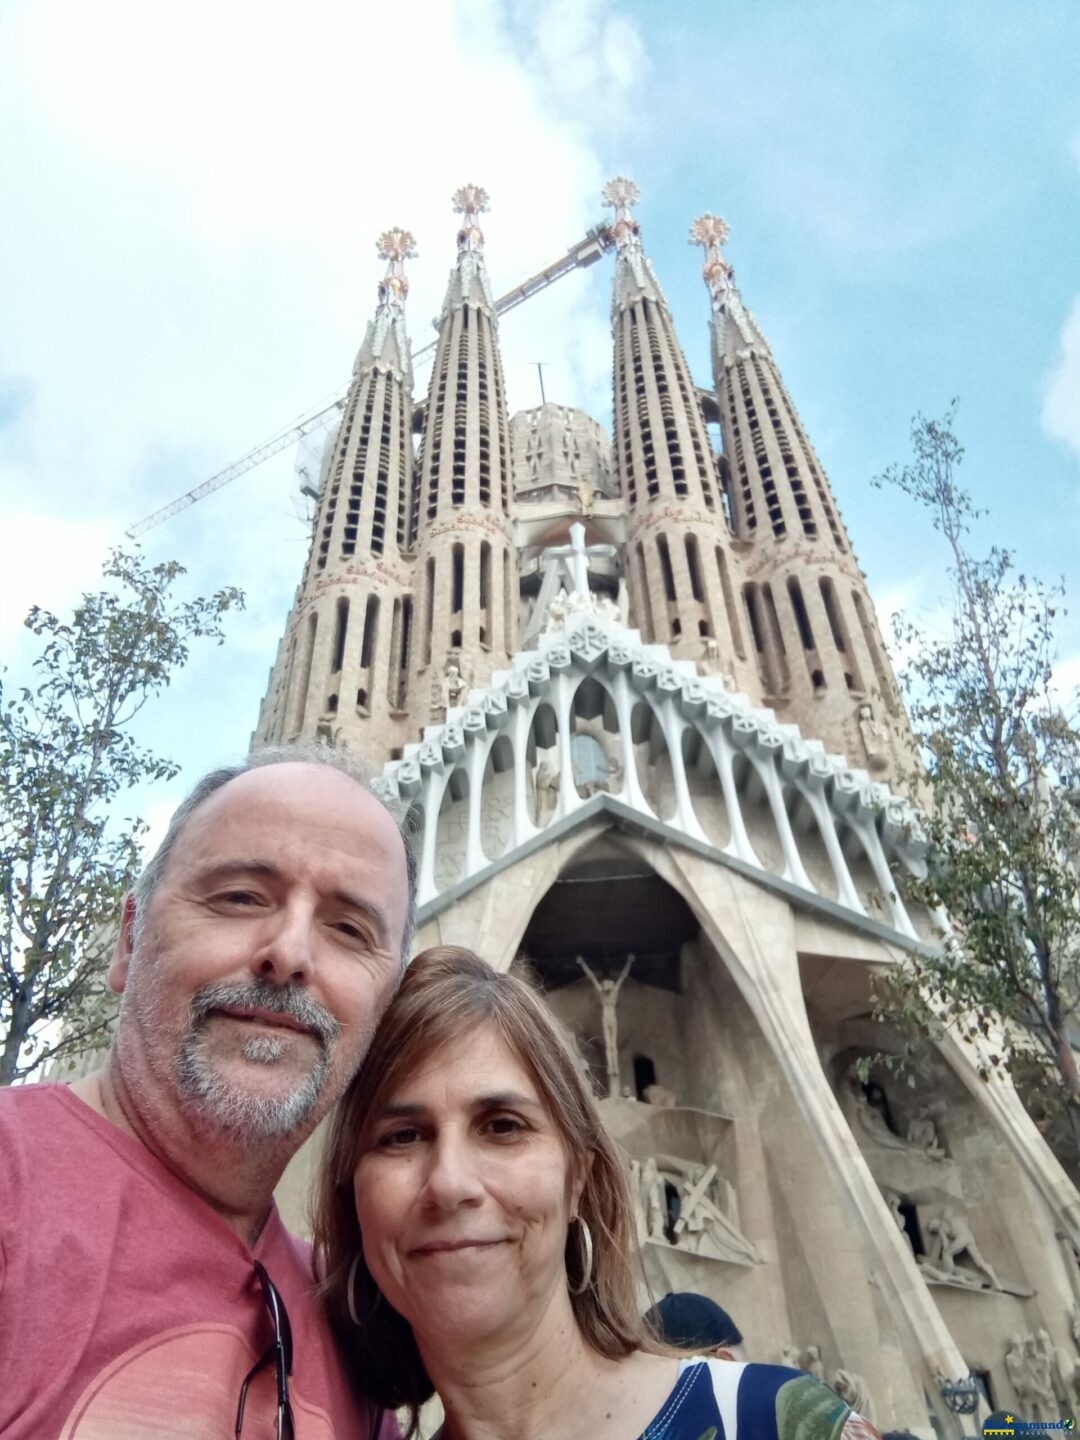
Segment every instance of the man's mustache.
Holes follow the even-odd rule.
[[[289,1016],[316,1036],[324,1048],[328,1048],[340,1033],[340,1024],[326,1009],[313,1000],[303,988],[291,983],[282,986],[261,978],[247,982],[217,982],[201,987],[191,996],[190,1013],[193,1028],[200,1028],[214,1011],[231,1007],[259,1009]]]

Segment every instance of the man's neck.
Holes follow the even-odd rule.
[[[250,1248],[256,1243],[272,1208],[273,1190],[299,1141],[291,1140],[259,1147],[239,1145],[233,1136],[197,1131],[173,1103],[155,1103],[152,1094],[133,1094],[126,1084],[115,1050],[111,1051],[105,1067],[71,1084],[71,1091],[103,1117],[141,1145],[196,1194],[212,1207]]]

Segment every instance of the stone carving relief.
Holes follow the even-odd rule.
[[[560,792],[561,773],[558,767],[549,758],[541,758],[532,772],[531,777],[535,803],[536,824],[542,827],[552,815],[557,806]]]
[[[752,1244],[743,1236],[732,1218],[734,1194],[715,1163],[706,1165],[667,1155],[645,1157],[645,1161],[630,1161],[631,1187],[639,1240],[666,1244],[693,1254],[730,1263],[752,1263],[757,1259]]]
[[[888,764],[888,741],[886,727],[874,717],[873,706],[864,702],[858,707],[857,718],[860,737],[868,768],[872,770],[884,770]]]
[[[982,1255],[966,1217],[954,1205],[947,1205],[942,1214],[927,1223],[928,1253],[918,1261],[925,1278],[960,1284],[974,1288],[987,1287],[999,1291],[1002,1287],[994,1270]],[[958,1263],[967,1260],[967,1265]]]
[[[1076,1404],[1076,1370],[1065,1372],[1060,1353],[1055,1350],[1048,1332],[1041,1328],[1033,1334],[1013,1335],[1004,1353],[1005,1367],[1017,1401],[1017,1408],[1026,1420],[1047,1421],[1059,1418],[1063,1413],[1071,1413]]]
[[[444,709],[448,710],[453,707],[459,707],[463,705],[467,696],[470,682],[462,673],[458,661],[454,656],[447,661],[441,687],[441,698]]]
[[[941,1160],[946,1158],[946,1151],[941,1147],[936,1125],[927,1106],[921,1106],[909,1122],[905,1134],[908,1145],[923,1152],[931,1160]]]
[[[908,1234],[904,1216],[900,1208],[902,1198],[896,1191],[885,1191],[885,1198],[897,1227],[904,1236],[910,1249],[914,1250],[910,1235]]]

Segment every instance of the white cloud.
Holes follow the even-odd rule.
[[[1074,653],[1058,661],[1053,668],[1050,686],[1052,700],[1075,719],[1078,702],[1080,698],[1080,653]]]
[[[26,612],[35,603],[58,614],[68,610],[84,591],[100,588],[100,559],[115,534],[108,522],[83,523],[21,507],[5,510],[4,523],[9,538],[0,572],[0,653],[5,663],[16,663],[36,645],[24,627]]]
[[[645,61],[641,40],[614,0],[507,7],[490,0],[416,0],[406,12],[336,0],[312,0],[303,10],[251,0],[194,0],[178,12],[127,0],[72,7],[66,0],[16,0],[0,10],[0,154],[8,212],[20,220],[0,230],[0,271],[20,279],[0,292],[5,374],[0,377],[0,492],[20,499],[4,520],[18,542],[0,575],[4,646],[32,602],[62,610],[95,581],[105,548],[132,522],[207,478],[346,381],[381,277],[374,239],[390,223],[412,227],[421,254],[410,266],[409,327],[419,344],[431,336],[455,250],[451,192],[469,179],[487,187],[493,200],[484,224],[493,289],[500,294],[556,258],[602,215],[603,146],[619,122]],[[188,667],[149,715],[146,740],[191,769],[244,752],[306,552],[308,535],[294,514],[292,455],[285,453],[145,535],[147,558],[178,557],[188,568],[187,594],[238,582],[248,593],[247,613],[228,617],[226,649],[195,645]],[[506,317],[501,329],[510,408],[537,403],[535,360],[545,360],[548,396],[604,414],[610,402],[609,266],[564,280]]]
[[[1053,438],[1063,442],[1080,456],[1080,296],[1076,296],[1061,333],[1059,355],[1046,384],[1041,417],[1044,431]]]

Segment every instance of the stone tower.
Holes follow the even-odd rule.
[[[419,642],[413,654],[414,714],[422,723],[464,693],[466,683],[485,681],[495,669],[506,664],[516,645],[517,583],[512,526],[511,444],[494,303],[486,268],[479,215],[487,210],[488,196],[479,186],[465,185],[456,192],[453,205],[463,218],[457,237],[457,259],[450,276],[439,324],[439,336],[424,415],[410,543],[415,544],[420,606]]]
[[[327,738],[370,754],[387,755],[402,742],[414,622],[411,540],[415,525],[412,444],[412,368],[403,312],[408,289],[403,262],[416,254],[410,232],[392,228],[379,237],[378,253],[389,265],[379,288],[377,308],[358,352],[342,418],[324,477],[307,564],[270,679],[255,735],[255,744]]]
[[[639,227],[629,211],[639,196],[634,182],[621,177],[607,184],[602,197],[614,208],[615,272],[612,306],[614,361],[613,419],[616,463],[625,494],[627,537],[624,565],[630,581],[632,617],[646,640],[664,642],[678,658],[716,659],[738,689],[754,679],[753,664],[748,662],[738,605],[731,532],[722,507],[718,468],[699,400],[660,285],[642,246]]]
[[[606,188],[614,262],[614,442],[593,418],[553,401],[507,418],[493,302],[478,223],[487,196],[473,185],[454,196],[462,220],[426,404],[414,412],[402,308],[411,236],[389,231],[379,243],[389,265],[324,478],[309,560],[261,712],[255,743],[323,734],[369,760],[377,792],[411,812],[419,857],[417,946],[458,943],[540,985],[546,1002],[575,1036],[631,1179],[644,1276],[655,1293],[686,1288],[715,1296],[737,1319],[752,1358],[819,1365],[885,1428],[959,1440],[988,1410],[962,1425],[958,1403],[1025,1410],[1028,1398],[1012,1338],[1068,1349],[1080,1296],[1080,1200],[1007,1080],[982,1081],[993,1055],[950,1030],[920,1046],[915,1086],[900,1084],[890,1060],[907,1041],[872,1018],[875,985],[915,947],[940,941],[933,919],[905,902],[903,877],[924,865],[919,815],[892,789],[904,721],[870,601],[832,495],[765,341],[719,252],[727,227],[711,214],[694,221],[692,239],[705,247],[722,457],[716,457],[670,313],[630,212],[637,188],[621,178]],[[286,1215],[302,1227],[307,1156],[300,1154],[279,1197]],[[617,1015],[597,997],[605,979],[618,986]],[[412,465],[410,434],[423,430],[419,462]]]
[[[785,387],[771,349],[735,286],[733,270],[720,253],[729,229],[724,220],[707,212],[692,223],[690,240],[706,249],[703,276],[711,299],[711,354],[727,472],[732,528],[742,554],[744,615],[757,667],[757,687],[765,703],[861,765],[890,775],[910,764],[906,720],[868,590],[825,475]]]

